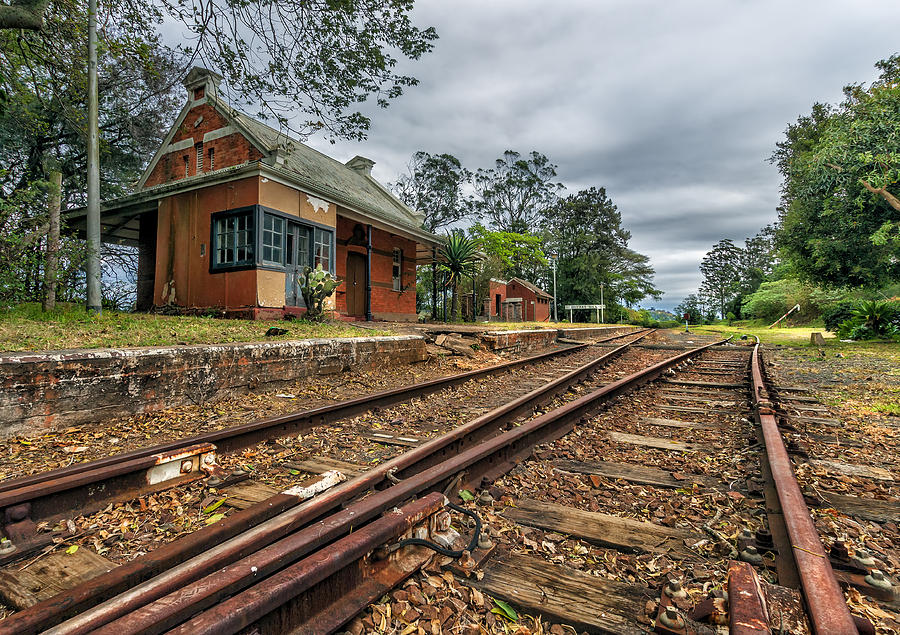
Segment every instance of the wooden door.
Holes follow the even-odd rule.
[[[346,277],[345,286],[346,284],[347,314],[353,316],[364,316],[365,312],[366,286],[366,259],[365,255],[354,252],[349,252],[347,258]]]

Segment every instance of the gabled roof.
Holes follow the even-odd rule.
[[[188,101],[171,128],[162,145],[148,166],[138,184],[137,192],[146,193],[173,185],[169,183],[144,188],[144,183],[165,152],[191,108],[205,101],[215,108],[236,130],[241,133],[266,156],[259,162],[278,172],[280,176],[311,192],[357,212],[437,239],[421,228],[423,216],[408,207],[368,173],[374,163],[359,156],[344,164],[261,122],[233,108],[218,96],[218,84],[222,77],[210,71],[196,67],[189,72],[184,83],[189,89],[206,84],[205,96],[196,101]],[[207,177],[210,173],[206,172],[176,181],[186,187],[192,186],[194,181]]]
[[[535,285],[527,281],[516,277],[514,277],[509,280],[510,283],[514,281],[532,291],[538,296],[547,298],[551,299],[554,297]]]

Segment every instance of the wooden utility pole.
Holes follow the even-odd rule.
[[[50,182],[49,201],[49,231],[47,239],[45,268],[44,269],[44,289],[42,306],[43,312],[52,311],[55,307],[56,298],[59,254],[61,191],[62,173],[55,169],[50,171],[49,178]]]

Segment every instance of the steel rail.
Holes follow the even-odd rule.
[[[346,534],[352,527],[355,531],[383,512],[414,496],[441,490],[456,483],[456,476],[465,471],[467,481],[478,482],[507,471],[536,445],[561,436],[573,428],[577,421],[610,399],[656,378],[668,369],[720,342],[716,342],[672,357],[612,383],[462,451],[385,489],[377,490],[333,515],[289,535],[226,566],[217,568],[189,585],[170,579],[161,588],[168,588],[168,594],[138,608],[131,604],[124,614],[115,599],[98,608],[100,613],[111,609],[123,617],[98,628],[99,621],[91,623],[97,633],[160,633],[189,618],[201,609],[211,607],[205,618],[213,625],[221,622],[215,603],[248,587],[263,577],[287,566]],[[313,507],[328,508],[346,500],[343,493],[337,488],[281,516],[299,515]],[[81,633],[90,630],[80,615],[47,633]],[[267,532],[266,528],[258,527],[238,537],[234,541],[246,540],[246,534]],[[138,593],[140,601],[146,599],[145,589],[132,589],[129,594]],[[202,555],[183,564],[182,569],[191,569]],[[398,467],[405,454],[394,460],[394,467]],[[368,473],[354,479],[358,484]],[[378,478],[372,478],[369,484],[375,485]]]
[[[228,453],[248,447],[275,436],[295,434],[379,407],[385,407],[482,377],[496,374],[587,348],[587,343],[433,380],[378,392],[328,405],[255,421],[105,458],[72,465],[64,468],[0,482],[0,526],[6,527],[16,518],[28,518],[33,522],[62,518],[75,510],[83,513],[98,510],[113,500],[130,498],[180,484],[203,476],[196,471],[165,483],[148,484],[145,476],[148,470],[160,462],[160,457],[175,455],[189,447],[212,443],[218,452]],[[609,337],[606,341],[637,334],[646,335],[649,329]]]
[[[75,620],[85,625],[86,630],[70,630],[65,632],[86,632],[103,621],[93,621],[91,608],[119,594],[126,593],[128,598],[118,597],[116,607],[107,604],[102,620],[112,619],[157,596],[153,588],[163,584],[168,589],[175,588],[235,558],[263,547],[285,533],[293,531],[333,510],[345,502],[372,489],[389,484],[388,473],[404,477],[426,468],[502,430],[505,426],[582,380],[601,366],[621,355],[634,343],[650,334],[646,330],[633,340],[616,348],[540,387],[472,420],[468,423],[375,467],[304,504],[295,495],[279,494],[180,539],[162,546],[148,554],[17,613],[0,622],[0,633],[34,633],[80,613]],[[160,578],[143,584],[155,576]],[[254,530],[259,524],[261,531]]]
[[[200,443],[214,443],[222,451],[247,447],[283,430],[287,433],[292,425],[319,425],[357,414],[373,407],[383,407],[480,377],[495,374],[587,348],[587,344],[573,346],[487,367],[424,382],[381,391],[323,406],[256,420],[248,423],[196,435],[91,461],[0,482],[0,508],[5,507],[9,498],[8,492],[40,483],[52,482],[77,474],[109,467],[114,468],[123,462],[169,452]],[[273,431],[258,438],[258,432]],[[254,437],[253,442],[243,440],[247,437]]]
[[[792,465],[775,418],[775,412],[764,381],[758,343],[753,350],[751,366],[755,409],[762,429],[770,470],[781,506],[784,521],[789,537],[812,627],[816,635],[851,635],[859,632],[847,605],[828,558],[793,471]]]

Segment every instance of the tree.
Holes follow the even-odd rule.
[[[86,168],[85,137],[86,35],[82,25],[87,21],[82,2],[52,2],[43,17],[46,29],[20,32],[0,31],[0,87],[4,108],[0,109],[0,201],[0,250],[8,257],[0,258],[0,276],[18,281],[10,290],[10,302],[38,300],[53,288],[53,280],[44,275],[44,255],[40,247],[47,242],[51,225],[49,195],[60,191],[63,209],[84,203]],[[100,123],[103,195],[110,198],[127,192],[161,142],[180,101],[180,69],[175,53],[161,45],[153,23],[141,16],[130,16],[124,8],[116,17],[128,18],[120,27],[111,14],[105,16],[108,26],[103,30],[100,93]],[[75,269],[84,259],[83,243],[65,236],[60,243],[59,267],[55,276],[61,301],[78,299],[83,278]],[[47,187],[49,173],[58,169],[61,174],[61,188]],[[123,248],[114,250],[117,263],[134,251]],[[117,269],[113,285],[123,278]]]
[[[448,234],[445,245],[441,248],[442,270],[447,274],[445,278],[445,286],[449,286],[452,292],[452,312],[453,320],[458,321],[460,317],[460,310],[458,294],[458,288],[463,276],[474,266],[477,257],[478,243],[459,230]]]
[[[477,223],[470,230],[472,237],[476,240],[487,257],[493,275],[504,278],[517,277],[534,280],[537,276],[537,272],[546,267],[548,263],[543,248],[543,241],[540,236],[496,231],[492,231]]]
[[[394,72],[400,56],[414,60],[431,50],[437,35],[433,28],[419,29],[409,18],[413,0],[335,2],[313,3],[303,0],[264,0],[256,3],[245,0],[195,0],[191,2],[160,0],[109,0],[100,7],[110,15],[108,20],[98,19],[99,24],[120,24],[128,28],[133,22],[159,24],[174,21],[181,24],[188,33],[188,45],[181,46],[190,64],[197,60],[225,77],[235,106],[256,106],[260,118],[275,119],[301,136],[321,131],[333,137],[363,139],[371,120],[356,108],[373,95],[381,108],[403,93],[403,88],[417,84],[416,78]],[[13,0],[11,5],[0,6],[0,28],[24,28],[54,36],[52,13],[74,7],[73,0]],[[288,121],[299,114],[306,120]]]
[[[721,318],[725,318],[728,302],[733,299],[740,286],[741,262],[741,249],[735,246],[730,239],[722,239],[704,257],[700,265],[700,269],[703,279],[701,286],[701,293],[715,300]]]
[[[604,300],[608,304],[621,303],[631,305],[646,297],[658,297],[662,294],[653,286],[652,279],[654,272],[647,257],[627,248],[631,235],[621,224],[621,215],[603,188],[592,187],[561,199],[544,214],[544,228],[545,252],[558,254],[557,295],[559,304],[599,303],[602,284]]]
[[[471,180],[471,172],[463,167],[458,159],[447,153],[434,155],[419,150],[412,157],[405,174],[401,174],[391,187],[400,200],[423,215],[422,224],[423,228],[433,233],[439,229],[448,227],[460,221],[470,213],[470,202],[463,192],[463,186]],[[433,261],[429,276],[431,282],[432,314],[436,314],[438,289],[437,263]],[[416,276],[418,281],[424,273]]]
[[[10,5],[0,5],[0,29],[41,30],[44,26],[43,15],[49,4],[49,0],[13,0]]]
[[[446,153],[433,155],[419,150],[412,157],[405,174],[401,174],[391,188],[402,202],[412,209],[424,214],[422,227],[432,233],[461,221],[470,213],[470,204],[463,191],[463,187],[470,181],[472,173],[461,165],[460,161],[452,155]]]
[[[680,304],[675,307],[674,311],[677,315],[679,319],[684,319],[684,316],[687,315],[687,322],[697,324],[702,323],[703,319],[703,312],[699,298],[694,294],[688,294]]]
[[[771,160],[777,165],[783,177],[781,219],[777,242],[798,275],[807,280],[833,286],[877,286],[900,276],[900,142],[896,132],[900,125],[900,57],[894,56],[875,65],[882,73],[869,87],[859,84],[846,86],[844,102],[836,106],[814,104],[810,115],[801,117],[787,129],[784,141],[779,142]]]
[[[475,175],[474,186],[478,197],[475,202],[475,209],[485,218],[489,220],[492,228],[499,231],[523,234],[534,232],[541,217],[556,201],[558,192],[562,189],[562,185],[553,181],[557,174],[556,167],[545,155],[532,151],[528,158],[524,158],[517,152],[508,149],[502,157],[496,160],[494,168],[478,170]]]

